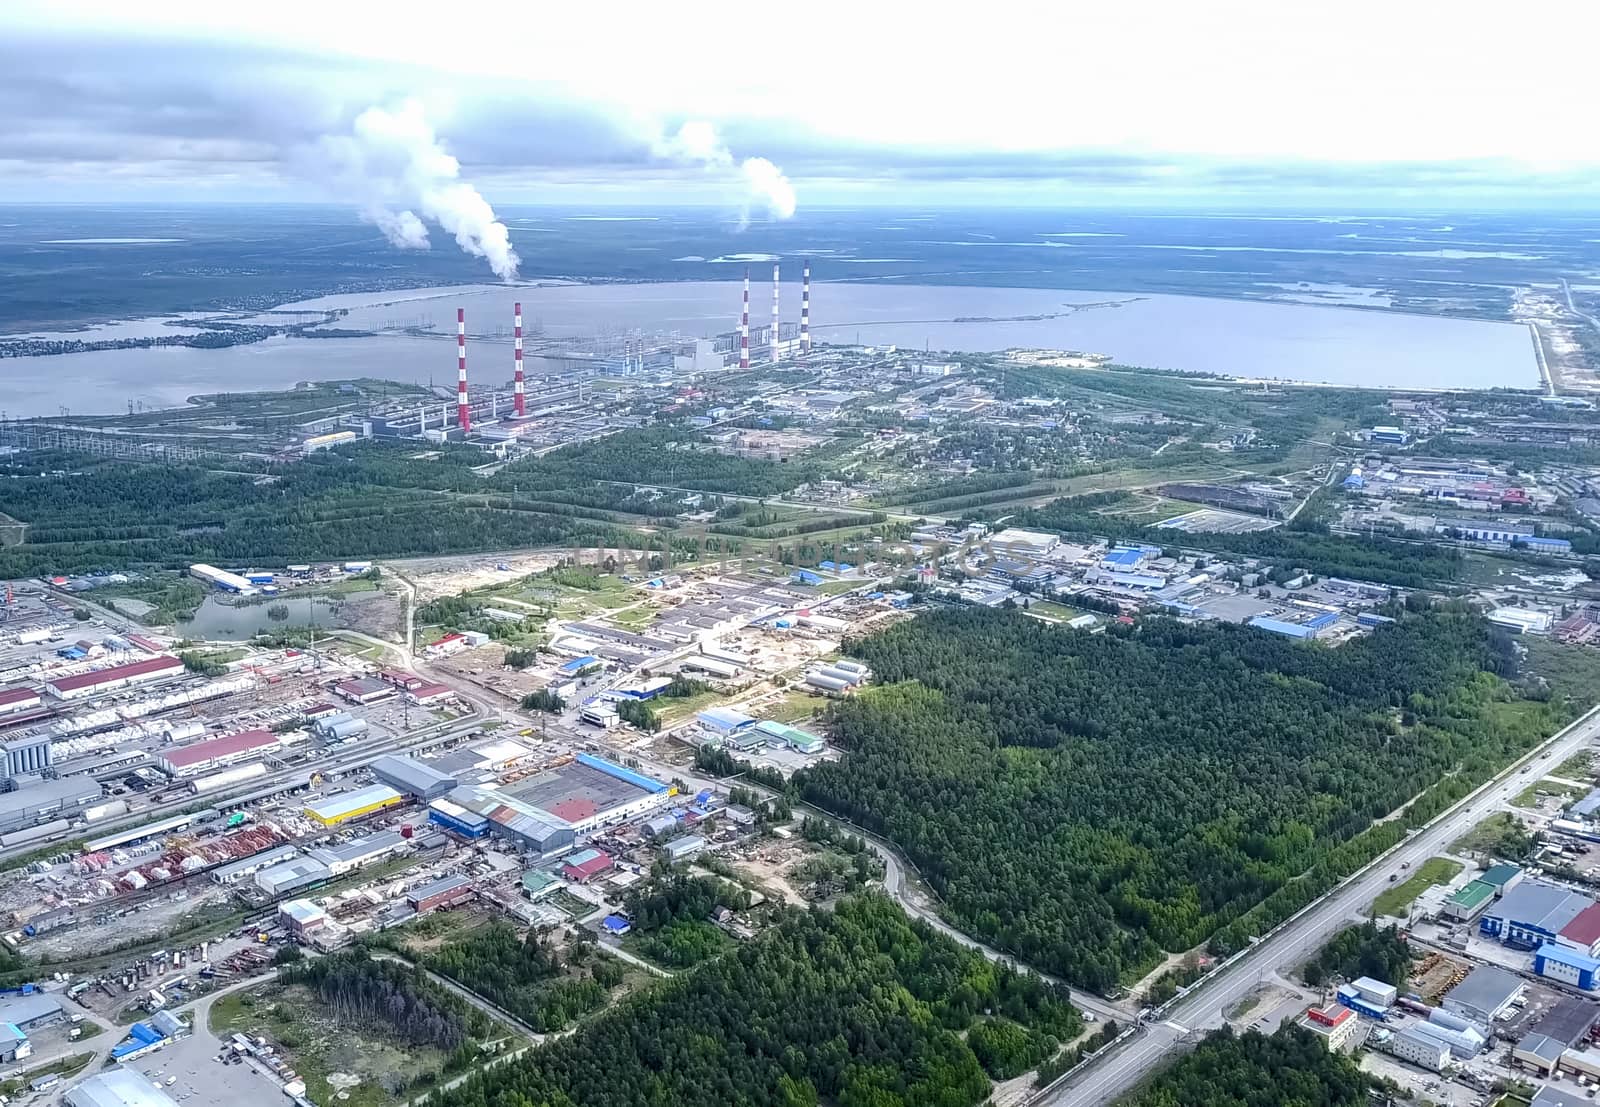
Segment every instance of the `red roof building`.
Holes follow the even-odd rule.
[[[1600,904],[1591,904],[1580,912],[1560,930],[1559,935],[1562,943],[1591,957],[1595,956],[1595,951],[1600,948]]]
[[[174,776],[183,777],[192,776],[239,761],[253,758],[266,749],[278,746],[278,737],[270,731],[257,729],[216,738],[169,750],[157,756],[156,763],[163,770]]]
[[[175,676],[184,670],[183,661],[171,656],[160,656],[145,660],[71,676],[59,677],[45,682],[45,690],[58,699],[77,699],[107,693],[132,684]]]
[[[395,670],[385,670],[379,674],[382,679],[398,688],[405,690],[413,690],[423,686],[427,683],[423,678],[413,673]]]
[[[563,874],[578,883],[585,883],[614,868],[614,860],[610,854],[596,849],[587,849],[571,856],[562,867]]]
[[[0,690],[0,714],[35,708],[41,705],[42,701],[38,693],[31,688],[19,687]]]
[[[435,683],[420,683],[406,691],[406,698],[415,705],[424,706],[442,702],[454,698],[457,694],[454,689],[446,685]]]

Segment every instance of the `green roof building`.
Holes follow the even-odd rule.
[[[768,737],[779,741],[804,754],[811,755],[819,753],[824,749],[825,744],[823,739],[806,731],[772,720],[765,720],[756,724],[755,730]]]
[[[1482,913],[1498,894],[1497,887],[1480,878],[1470,882],[1456,892],[1442,907],[1440,913],[1442,917],[1460,922],[1470,921]]]

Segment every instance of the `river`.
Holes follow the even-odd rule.
[[[1536,388],[1540,384],[1530,332],[1522,325],[1322,305],[1271,303],[1173,295],[982,287],[897,285],[892,281],[813,284],[811,322],[816,340],[959,351],[991,351],[1014,347],[1042,347],[1108,354],[1118,362],[1150,368],[1364,387],[1440,389]],[[704,337],[735,328],[741,288],[735,281],[430,289],[337,297],[350,311],[340,328],[434,327],[436,338],[391,334],[351,339],[279,338],[220,350],[177,348],[117,350],[0,361],[0,409],[12,416],[115,412],[133,403],[170,407],[197,393],[285,388],[298,381],[367,377],[448,384],[455,378],[454,317],[457,305],[467,308],[470,370],[476,379],[497,383],[509,380],[511,304],[522,300],[530,350],[537,349],[536,331],[560,337],[641,330]],[[753,314],[758,325],[770,317],[770,283],[752,283]],[[799,284],[786,282],[781,291],[785,321],[798,318]],[[559,365],[528,358],[530,376]],[[330,302],[326,299],[286,305],[291,310]]]

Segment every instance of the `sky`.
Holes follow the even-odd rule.
[[[1592,45],[1600,31],[1600,4],[1556,0],[1517,11],[1481,0],[1340,0],[1339,4],[1252,0],[936,4],[836,2],[744,3],[394,3],[5,0],[0,12],[0,201],[338,201],[354,196],[381,227],[408,204],[428,217],[438,187],[466,181],[489,202],[645,206],[700,203],[781,216],[780,177],[802,211],[808,205],[1051,206],[1202,202],[1265,207],[1299,203],[1452,206],[1600,202],[1600,128],[1593,125]]]

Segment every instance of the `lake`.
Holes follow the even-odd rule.
[[[337,602],[317,597],[274,597],[266,602],[241,604],[227,602],[220,596],[213,594],[206,597],[192,620],[179,623],[177,628],[187,637],[216,641],[248,641],[258,634],[293,627],[317,626],[331,629],[336,626]],[[269,608],[280,605],[288,608],[288,617],[274,620],[268,615]]]
[[[973,352],[1025,347],[1072,349],[1109,355],[1118,362],[1152,368],[1363,387],[1440,389],[1539,388],[1531,331],[1519,324],[1447,318],[1317,304],[1288,304],[1175,295],[898,284],[891,273],[878,281],[813,283],[812,320],[816,340]],[[526,331],[560,335],[587,335],[636,329],[701,337],[735,329],[740,299],[739,282],[703,281],[645,284],[482,286],[342,296],[336,299],[351,311],[340,327],[376,329],[432,325],[439,338],[389,334],[357,339],[278,339],[220,350],[172,348],[109,351],[0,361],[0,408],[13,416],[124,411],[130,402],[170,407],[197,393],[285,388],[299,381],[366,376],[447,385],[455,378],[454,317],[457,305],[467,309],[469,369],[477,381],[509,381],[511,304],[523,301]],[[764,322],[770,309],[770,282],[754,281],[751,292],[753,321]],[[799,282],[785,282],[781,294],[786,321],[798,318]],[[529,375],[558,366],[528,358]],[[327,304],[328,298],[284,307]]]

